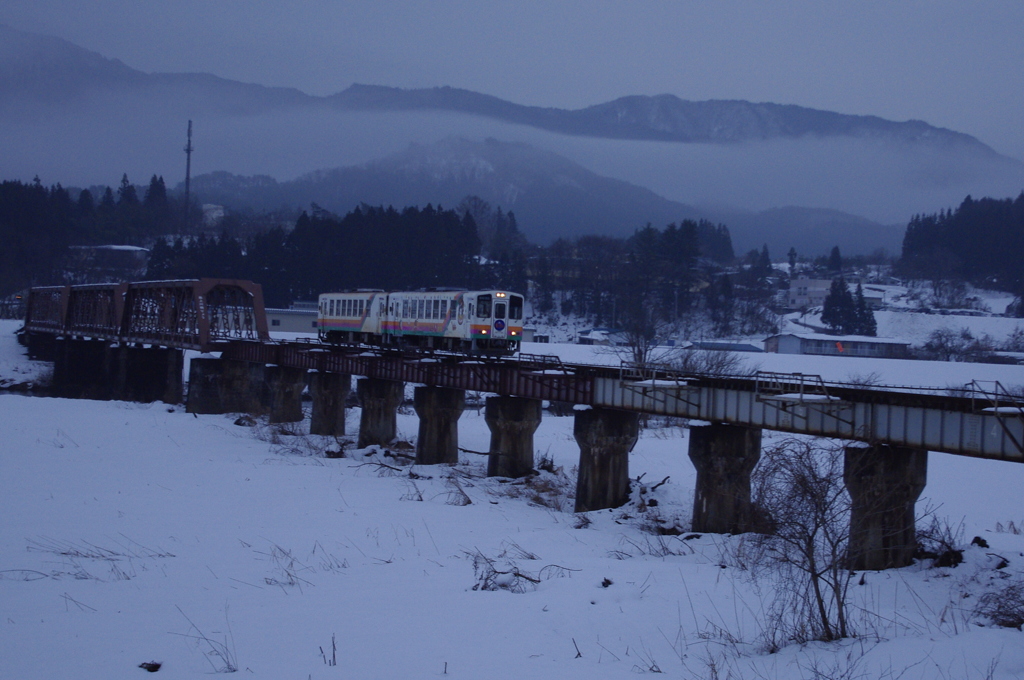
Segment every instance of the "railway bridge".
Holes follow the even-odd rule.
[[[580,449],[576,512],[620,506],[629,494],[628,456],[639,436],[638,414],[662,414],[690,419],[689,455],[698,472],[692,530],[735,534],[755,528],[749,477],[760,456],[762,429],[847,440],[844,478],[852,500],[850,548],[853,569],[881,569],[909,564],[915,549],[914,506],[926,483],[928,451],[1024,463],[1024,402],[996,384],[973,383],[963,395],[952,396],[923,388],[862,386],[824,381],[815,375],[767,373],[733,376],[686,373],[655,366],[612,367],[564,363],[555,358],[526,355],[502,359],[460,355],[394,352],[368,347],[333,347],[314,342],[282,342],[269,339],[259,285],[244,281],[202,279],[31,289],[21,336],[33,356],[55,361],[54,390],[61,395],[179,403],[182,398],[183,349],[204,353],[191,359],[186,409],[194,413],[265,412],[273,423],[303,420],[301,396],[308,383],[312,399],[311,434],[344,435],[345,406],[354,375],[361,407],[358,446],[388,445],[396,436],[396,414],[408,383],[414,384],[414,406],[420,420],[415,460],[423,465],[458,461],[458,425],[467,390],[489,393],[484,413],[491,432],[488,475],[519,477],[534,469],[533,435],[541,421],[542,401],[574,403],[574,434]]]

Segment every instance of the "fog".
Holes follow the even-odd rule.
[[[82,101],[75,110],[56,114],[49,109],[8,111],[0,131],[0,177],[29,181],[37,174],[44,183],[83,186],[100,183],[116,185],[124,172],[136,183],[144,183],[152,173],[164,176],[170,186],[184,180],[186,120],[194,118],[192,175],[221,170],[243,175],[264,174],[284,181],[314,170],[364,163],[405,150],[411,142],[430,144],[450,136],[520,142],[563,155],[595,173],[646,187],[667,198],[706,209],[760,210],[791,205],[841,210],[886,224],[904,224],[914,213],[931,212],[957,204],[967,195],[1014,196],[1024,188],[1024,164],[997,157],[951,149],[938,151],[868,139],[810,138],[727,145],[611,140],[567,136],[467,115],[431,112],[381,113],[340,112],[327,109],[281,110],[252,116],[193,110],[194,104],[175,104],[159,98],[148,100],[136,96]]]

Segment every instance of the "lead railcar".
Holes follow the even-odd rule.
[[[333,344],[366,344],[386,347],[423,349],[482,354],[507,355],[517,351],[522,337],[524,298],[521,294],[500,290],[467,291],[431,290],[408,292],[388,292],[377,290],[361,290],[353,292],[325,293],[319,296],[318,330],[321,340]]]

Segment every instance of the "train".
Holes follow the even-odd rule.
[[[334,345],[370,345],[388,348],[454,352],[467,354],[512,355],[519,349],[523,331],[524,295],[504,290],[463,290],[429,289],[410,292],[388,292],[381,290],[366,290],[320,294],[318,302],[318,333],[321,341]]]

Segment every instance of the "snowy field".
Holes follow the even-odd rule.
[[[642,479],[629,506],[579,517],[571,512],[578,449],[572,438],[572,418],[545,417],[534,439],[537,456],[551,457],[554,466],[528,483],[484,478],[486,457],[464,452],[459,466],[411,466],[406,458],[347,446],[343,459],[321,455],[339,442],[269,427],[235,425],[236,415],[192,416],[180,406],[40,398],[0,392],[0,679],[71,677],[86,680],[144,676],[140,662],[161,662],[160,678],[194,678],[233,668],[247,678],[575,678],[596,680],[659,672],[676,678],[803,678],[1004,679],[1024,677],[1024,638],[1019,630],[993,627],[972,613],[980,595],[1023,577],[1024,537],[1007,529],[1024,525],[1024,466],[932,453],[920,511],[929,506],[963,532],[965,562],[956,568],[934,568],[928,559],[905,569],[865,573],[851,587],[857,637],[842,642],[794,644],[768,655],[758,640],[772,592],[736,556],[741,537],[658,535],[653,529],[688,531],[696,476],[687,454],[687,429],[677,426],[647,428],[630,457],[630,476]],[[0,378],[46,371],[23,358],[6,325],[0,335]],[[482,413],[469,408],[460,419],[460,447],[486,452],[490,437]],[[916,382],[908,361],[886,363],[885,382]],[[497,591],[479,589],[487,562],[524,576],[501,575]],[[400,439],[415,441],[417,418],[404,407],[399,416]],[[845,357],[841,370],[867,374],[881,369]],[[356,433],[359,410],[349,410],[347,432]],[[984,537],[989,548],[965,546],[974,535]]]

